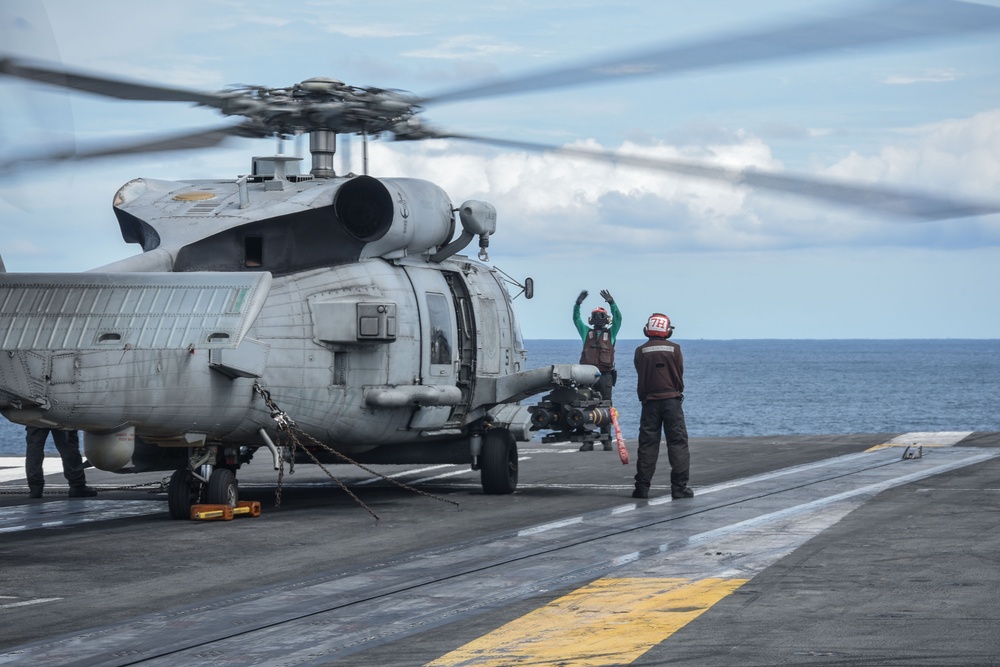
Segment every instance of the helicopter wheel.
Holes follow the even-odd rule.
[[[201,484],[194,481],[189,470],[183,468],[174,471],[170,479],[168,490],[168,506],[171,519],[191,519],[191,506],[199,501],[201,493]]]
[[[484,493],[491,495],[501,495],[513,493],[516,488],[518,479],[518,460],[516,440],[510,431],[504,428],[496,428],[486,432],[482,447],[480,460],[481,472],[481,481]]]
[[[238,500],[238,489],[235,472],[227,468],[215,468],[211,474],[208,484],[206,494],[206,503],[211,504],[227,505],[230,507],[235,507]]]

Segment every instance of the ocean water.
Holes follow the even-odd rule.
[[[680,340],[685,362],[685,417],[691,437],[940,431],[1000,431],[1000,340]],[[637,437],[639,410],[632,353],[644,340],[618,340],[616,347],[618,380],[613,397],[627,438]],[[579,340],[533,341],[530,365],[579,360]]]
[[[1000,431],[1000,340],[678,340],[684,353],[686,386],[684,408],[691,437],[938,431]],[[639,410],[632,354],[642,340],[619,340],[616,347],[618,381],[613,394],[625,438],[637,437]],[[527,341],[530,368],[579,361],[580,339]],[[24,428],[0,418],[0,456],[24,455]]]

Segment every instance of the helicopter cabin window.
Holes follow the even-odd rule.
[[[246,268],[257,268],[263,266],[263,237],[245,237],[244,242],[244,263]]]
[[[430,364],[452,364],[452,343],[451,322],[448,299],[444,295],[436,293],[427,293],[427,299],[430,328]]]

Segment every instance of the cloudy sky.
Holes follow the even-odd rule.
[[[662,310],[675,321],[678,339],[787,338],[1000,338],[1000,214],[924,223],[830,203],[637,168],[439,139],[420,143],[372,142],[370,174],[426,178],[444,187],[456,205],[467,199],[486,199],[498,210],[498,230],[491,243],[491,262],[515,278],[534,277],[535,299],[515,302],[526,338],[574,338],[571,305],[582,288],[591,291],[586,307],[600,306],[599,290],[610,289],[625,315],[622,338],[639,338],[647,314]],[[455,132],[672,159],[698,159],[726,167],[798,174],[1000,202],[1000,40],[995,32],[738,64],[427,107],[425,121]],[[465,2],[341,2],[253,3],[236,0],[177,0],[161,3],[110,0],[4,1],[0,6],[0,50],[137,81],[212,91],[234,84],[288,85],[316,75],[428,95],[488,80],[588,62],[602,62],[652,46],[716,43],[721,37],[850,11],[873,3],[797,0],[750,3],[740,0]],[[250,156],[273,153],[277,142],[241,140],[229,146],[195,153],[122,158],[0,174],[0,253],[9,271],[80,271],[137,253],[122,241],[110,205],[116,189],[132,178],[231,178],[248,171]],[[179,104],[114,101],[48,91],[20,82],[0,80],[0,155],[8,157],[37,146],[77,145],[213,126],[224,122],[210,110]],[[337,166],[360,172],[360,143],[342,140]]]

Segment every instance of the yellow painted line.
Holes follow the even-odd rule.
[[[681,578],[608,578],[597,580],[431,662],[425,667],[506,667],[522,664],[538,667],[596,667],[630,663],[700,615],[744,584],[748,579],[709,578],[695,581]]]
[[[871,452],[891,448],[905,448],[909,446],[931,448],[938,448],[949,447],[952,445],[935,443],[927,444],[923,443],[917,444],[912,444],[884,443],[885,444],[876,445],[864,451]]]
[[[949,431],[945,432],[911,432],[897,436],[887,443],[877,445],[867,450],[869,452],[892,447],[920,446],[927,447],[949,447],[956,444],[973,433],[972,431]]]

